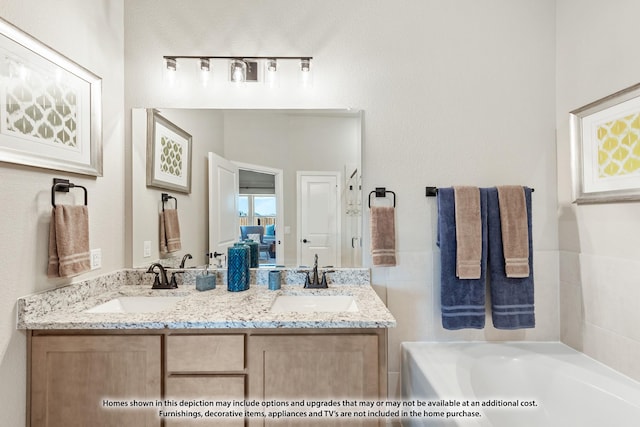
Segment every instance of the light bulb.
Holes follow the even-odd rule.
[[[174,58],[167,58],[165,59],[166,69],[169,71],[173,71],[173,72],[177,71],[177,60]]]
[[[174,58],[165,58],[164,64],[165,66],[163,72],[163,76],[165,80],[165,84],[169,87],[174,87],[176,81],[177,67],[177,60]]]
[[[246,78],[246,64],[241,60],[236,59],[231,61],[231,81],[238,83],[244,82]]]
[[[307,58],[302,58],[301,61],[301,70],[303,73],[308,72],[306,73],[310,72],[310,60]]]
[[[275,87],[278,85],[278,81],[277,76],[278,78],[277,67],[277,60],[272,58],[268,58],[265,63],[265,76],[264,80],[266,85],[270,87]]]
[[[300,82],[303,87],[310,87],[312,84],[313,78],[312,80],[311,63],[310,58],[301,58],[300,65]]]
[[[202,85],[206,87],[208,83],[210,75],[210,60],[207,58],[200,58],[199,62],[200,76],[200,80]]]

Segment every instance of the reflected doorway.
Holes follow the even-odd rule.
[[[237,163],[239,170],[239,184],[238,209],[240,232],[240,239],[249,238],[259,242],[259,265],[278,265],[284,263],[284,239],[282,239],[283,227],[283,208],[284,204],[282,186],[282,170],[256,165]]]

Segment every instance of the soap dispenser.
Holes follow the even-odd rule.
[[[216,274],[210,274],[208,269],[210,265],[207,263],[205,267],[204,273],[196,276],[196,289],[199,291],[205,291],[215,289],[216,285]]]

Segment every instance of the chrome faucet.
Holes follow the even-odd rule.
[[[159,263],[153,263],[146,272],[149,273],[154,273],[155,275],[154,283],[151,289],[174,289],[178,287],[174,279],[170,284],[167,277],[167,273],[164,267]],[[157,267],[159,268],[159,272],[156,272],[155,269]]]

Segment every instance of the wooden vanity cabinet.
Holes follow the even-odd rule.
[[[248,351],[250,372],[249,381],[249,393],[252,399],[306,404],[310,401],[337,401],[340,405],[345,398],[352,401],[377,400],[386,397],[386,382],[382,378],[381,366],[385,366],[384,355],[379,353],[379,340],[383,338],[375,334],[333,334],[291,335],[255,335],[251,337]],[[268,418],[264,419],[248,419],[250,426],[290,425],[319,426],[378,426],[378,420],[365,418],[305,419],[288,418],[276,420]],[[324,407],[316,410],[330,409],[336,411],[336,407]],[[296,407],[285,407],[294,412]]]
[[[372,400],[385,399],[387,386],[386,329],[309,329],[162,330],[138,331],[30,331],[28,343],[29,371],[28,426],[37,427],[99,426],[136,427],[211,425],[212,419],[196,420],[185,418],[158,418],[162,405],[157,405],[150,410],[103,407],[103,400],[113,401],[134,399],[152,401],[205,399],[210,400],[270,400],[331,399]],[[272,425],[274,420],[254,418],[215,419],[215,426],[255,426]],[[371,419],[343,419],[334,421],[325,419],[321,425],[379,425],[378,421]],[[276,425],[315,425],[311,420],[285,419]]]
[[[117,335],[102,336],[80,335],[60,335],[56,336],[33,336],[30,341],[30,426],[35,427],[88,426],[149,427],[161,426],[155,408],[148,409],[117,406],[119,402],[128,401],[132,398],[142,401],[155,401],[161,398],[162,371],[161,364],[161,336]]]

